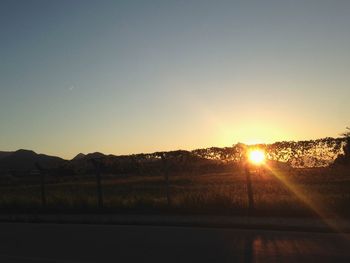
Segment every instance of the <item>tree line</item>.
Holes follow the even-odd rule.
[[[349,160],[350,150],[349,136],[348,132],[345,137],[333,138],[329,137],[315,140],[296,141],[285,141],[268,144],[246,145],[239,142],[231,147],[213,147],[202,149],[198,149],[191,151],[180,150],[174,151],[136,154],[121,156],[107,155],[96,158],[88,155],[81,159],[76,161],[69,161],[57,169],[57,173],[64,174],[78,174],[89,173],[93,171],[93,167],[91,164],[91,159],[97,159],[101,164],[101,168],[105,173],[116,174],[136,174],[140,175],[161,174],[164,164],[164,160],[166,160],[167,168],[171,173],[190,173],[213,172],[223,172],[232,170],[233,167],[239,168],[247,148],[258,148],[264,150],[269,161],[276,164],[281,164],[292,167],[323,167],[335,163],[339,164],[344,163]]]

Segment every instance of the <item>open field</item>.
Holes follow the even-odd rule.
[[[189,174],[169,174],[169,201],[167,197],[166,184],[163,176],[122,176],[102,175],[103,209],[97,210],[96,180],[93,174],[81,177],[63,177],[59,180],[52,178],[47,178],[46,189],[47,207],[43,210],[42,205],[40,180],[34,177],[25,184],[13,183],[1,186],[0,191],[0,207],[3,212],[61,211],[70,212],[92,212],[90,211],[145,213],[193,213],[244,215],[248,214],[282,216],[310,216],[316,214],[310,207],[316,208],[328,216],[349,216],[348,206],[350,202],[350,179],[347,170],[324,168],[316,169],[291,169],[287,171],[278,171],[279,177],[268,171],[251,171],[254,200],[254,209],[248,209],[248,200],[245,174],[241,171],[233,171],[229,173]],[[287,184],[280,176],[287,178]]]

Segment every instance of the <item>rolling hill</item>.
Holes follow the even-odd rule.
[[[42,154],[38,154],[33,151],[21,149],[13,152],[0,152],[0,171],[19,170],[25,171],[35,169],[35,163],[38,163],[45,168],[54,168],[59,166],[66,162],[64,159],[58,157]]]

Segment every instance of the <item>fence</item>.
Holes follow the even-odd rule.
[[[258,171],[247,167],[243,169],[233,169],[229,172],[193,174],[176,173],[170,172],[166,158],[163,162],[163,168],[159,175],[126,176],[108,174],[97,160],[94,165],[94,174],[84,175],[79,177],[65,176],[57,177],[50,175],[41,165],[36,166],[39,173],[31,174],[31,179],[27,178],[24,185],[22,178],[16,178],[13,182],[0,186],[0,205],[1,211],[61,211],[88,212],[92,211],[117,212],[169,212],[229,214],[261,214],[292,215],[310,213],[309,209],[277,179],[265,170]],[[346,214],[347,208],[350,201],[350,178],[347,171],[326,169],[310,170],[296,170],[288,171],[288,176],[298,184],[306,193],[316,193],[321,204],[331,206],[341,214]]]

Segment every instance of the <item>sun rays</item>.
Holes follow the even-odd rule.
[[[289,191],[295,195],[295,196],[320,217],[321,220],[325,223],[332,229],[337,232],[342,232],[343,227],[340,225],[338,216],[328,208],[323,205],[320,201],[316,199],[316,195],[312,195],[312,193],[308,192],[300,187],[296,184],[291,181],[283,172],[268,165],[265,165],[266,169],[270,171],[272,175],[280,181],[283,185],[287,187]],[[338,222],[337,224],[333,222]]]

